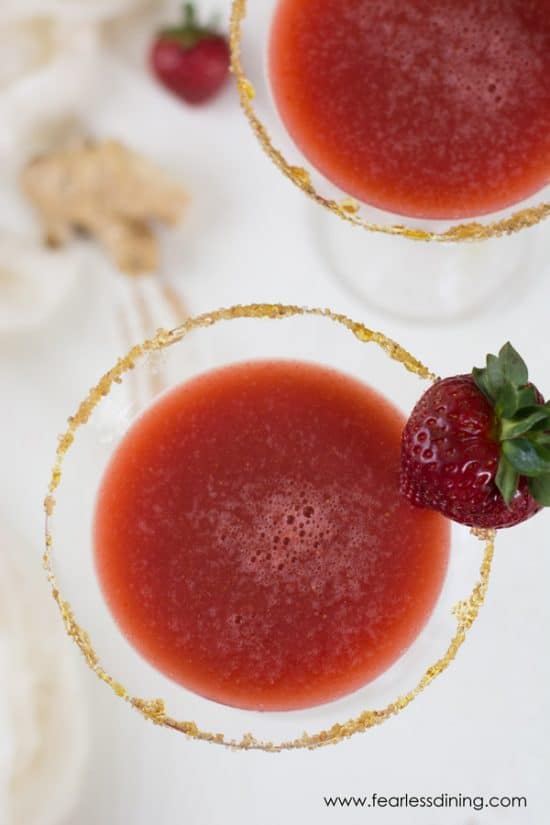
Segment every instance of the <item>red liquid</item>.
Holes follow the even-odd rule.
[[[105,597],[122,631],[140,653],[162,672],[191,690],[223,703],[255,709],[287,710],[315,705],[354,690],[388,668],[413,641],[429,617],[442,585],[448,558],[449,526],[438,514],[412,508],[398,493],[400,438],[404,422],[400,413],[372,390],[343,375],[321,367],[293,362],[254,362],[210,372],[170,392],[138,419],[121,443],[108,468],[99,494],[95,527],[96,564]]]
[[[270,72],[275,99],[285,125],[299,148],[326,177],[360,200],[402,215],[432,218],[471,217],[502,209],[536,192],[550,180],[550,0],[279,0],[272,30]]]

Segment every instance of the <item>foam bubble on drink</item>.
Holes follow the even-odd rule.
[[[320,600],[329,587],[333,595],[345,582],[347,598],[354,589],[353,580],[368,575],[369,567],[374,567],[378,555],[385,552],[372,524],[380,515],[376,511],[376,502],[367,501],[360,490],[326,489],[322,491],[309,484],[288,479],[282,481],[277,492],[262,496],[259,490],[250,491],[247,504],[232,512],[222,513],[217,531],[217,538],[234,556],[234,562],[242,573],[253,578],[256,583],[265,585],[268,594],[265,598],[272,598],[278,581],[289,587],[310,593],[313,604]],[[362,561],[358,565],[357,554],[363,547],[365,551]]]
[[[338,50],[333,49],[335,71],[345,63],[348,53],[356,60],[357,42],[362,38],[365,43],[365,69],[372,58],[384,60],[390,69],[399,71],[405,81],[408,76],[414,83],[407,83],[407,94],[411,93],[411,85],[417,85],[419,102],[424,87],[432,84],[435,76],[452,95],[453,99],[472,105],[483,103],[493,107],[512,100],[518,91],[518,77],[543,69],[542,51],[545,47],[543,32],[538,36],[518,23],[518,17],[530,14],[505,0],[445,0],[436,4],[422,0],[382,0],[378,2],[364,1],[341,5],[335,20],[346,23]],[[395,93],[397,98],[400,91],[397,87]]]

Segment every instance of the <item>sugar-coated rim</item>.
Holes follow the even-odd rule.
[[[57,506],[55,495],[61,483],[64,458],[74,442],[77,431],[87,423],[95,409],[109,394],[114,385],[122,383],[126,374],[151,353],[158,352],[183,340],[192,330],[211,326],[222,321],[249,318],[278,320],[301,315],[322,317],[345,327],[362,343],[375,343],[392,359],[402,364],[406,370],[426,380],[438,380],[434,374],[396,342],[343,315],[324,309],[272,304],[250,304],[218,310],[189,319],[171,331],[160,329],[153,338],[135,346],[109,370],[91,390],[68,421],[68,429],[60,436],[44,506],[46,515],[43,563],[52,591],[67,632],[79,648],[91,670],[113,690],[115,694],[134,708],[146,719],[157,725],[177,730],[191,738],[236,749],[277,752],[304,748],[313,749],[330,744],[334,744],[382,723],[403,710],[440,674],[446,670],[455,657],[478,615],[487,591],[494,551],[495,531],[472,531],[485,546],[478,579],[468,597],[455,605],[452,611],[457,623],[456,630],[442,656],[428,668],[416,686],[381,709],[364,711],[353,719],[336,723],[329,728],[312,734],[304,733],[298,738],[280,742],[258,740],[252,733],[244,733],[240,740],[228,738],[224,733],[203,731],[192,721],[179,721],[168,714],[164,700],[142,698],[131,695],[125,687],[104,669],[87,632],[79,624],[69,602],[65,600],[58,586],[53,564],[54,544],[52,518]]]

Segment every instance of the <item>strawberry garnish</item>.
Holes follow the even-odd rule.
[[[199,24],[193,3],[185,3],[184,8],[184,18],[181,25],[163,30],[158,35],[151,48],[150,61],[153,72],[164,86],[179,97],[190,103],[199,103],[207,100],[215,95],[223,85],[228,77],[230,56],[227,38],[213,27]]]
[[[527,366],[513,347],[508,342],[496,356],[488,354],[485,368],[473,370],[471,374],[452,377],[439,381],[426,392],[414,409],[403,433],[401,464],[401,490],[414,505],[437,510],[455,521],[477,528],[500,528],[512,526],[531,517],[545,506],[550,506],[550,405],[529,381]]]

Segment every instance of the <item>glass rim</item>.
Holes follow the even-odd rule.
[[[454,243],[480,241],[514,234],[524,229],[535,226],[550,215],[550,201],[517,209],[509,216],[497,219],[485,224],[475,220],[454,223],[450,228],[440,231],[424,230],[401,223],[385,224],[369,221],[360,214],[361,204],[356,198],[345,196],[339,200],[323,196],[313,183],[311,173],[303,165],[293,165],[275,145],[267,127],[258,114],[254,105],[256,92],[254,84],[243,67],[242,49],[243,24],[246,18],[249,0],[231,0],[230,25],[230,67],[236,83],[241,108],[263,150],[284,175],[311,199],[346,222],[369,231],[390,236],[399,236],[418,241]]]
[[[114,386],[122,383],[125,376],[144,358],[182,341],[192,330],[209,327],[222,321],[250,318],[278,320],[299,316],[318,316],[343,326],[362,343],[374,343],[391,359],[401,364],[406,370],[422,379],[435,382],[438,377],[400,345],[380,332],[374,331],[342,314],[325,309],[276,304],[238,305],[199,315],[170,330],[159,329],[155,336],[135,346],[110,369],[89,392],[76,411],[68,420],[68,427],[60,437],[44,503],[45,515],[45,547],[43,555],[43,566],[67,633],[78,647],[88,666],[118,697],[132,706],[143,718],[163,727],[174,729],[193,739],[204,741],[234,749],[278,752],[286,750],[313,749],[345,740],[358,733],[379,725],[402,711],[439,675],[445,671],[454,659],[476,619],[485,598],[491,572],[496,530],[473,530],[469,531],[484,545],[479,577],[468,596],[454,605],[452,612],[456,621],[456,628],[445,651],[423,674],[415,686],[380,709],[363,711],[352,719],[334,724],[328,729],[280,742],[265,741],[257,738],[251,733],[244,733],[239,741],[223,734],[202,730],[194,721],[180,721],[168,715],[164,699],[146,699],[134,696],[104,668],[87,631],[80,626],[70,604],[61,593],[54,568],[54,533],[52,522],[57,503],[55,496],[62,480],[64,459],[75,441],[77,431],[86,425],[94,411],[109,394]]]

